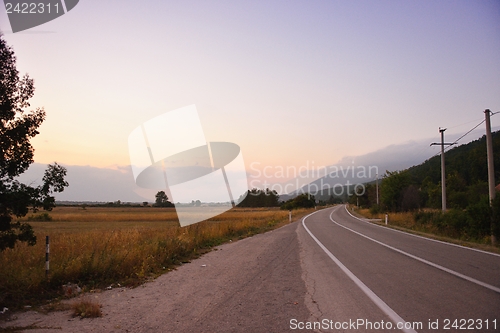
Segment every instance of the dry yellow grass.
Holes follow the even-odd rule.
[[[14,249],[8,249],[0,254],[0,305],[18,306],[26,303],[35,304],[41,300],[57,297],[61,292],[61,286],[69,282],[77,283],[89,289],[98,288],[114,283],[133,285],[162,273],[174,266],[197,256],[211,247],[232,239],[238,239],[271,229],[288,222],[288,212],[277,209],[233,209],[209,220],[183,228],[179,227],[174,209],[145,207],[135,208],[61,207],[57,207],[50,214],[53,220],[49,222],[29,222],[33,227],[38,238],[37,244],[31,247],[19,242]],[[50,271],[49,280],[45,278],[45,235],[50,236]],[[304,215],[311,210],[296,210],[294,214],[294,219]]]
[[[430,224],[422,224],[416,223],[415,218],[415,212],[389,212],[388,215],[388,220],[389,226],[402,228],[424,233],[432,234],[437,236],[441,236],[445,237],[450,235],[445,234],[441,231],[434,225]],[[383,223],[385,220],[385,213],[372,214],[369,209],[360,209],[355,211],[365,217],[373,219],[381,219]],[[439,212],[439,210],[431,209],[425,209],[422,211],[435,211]]]
[[[414,213],[410,212],[392,212],[388,214],[389,220],[391,225],[395,225],[406,228],[410,229],[415,226],[414,217]],[[359,209],[355,211],[365,217],[372,219],[380,219],[385,222],[385,213],[372,214],[369,209]]]
[[[88,318],[92,318],[101,317],[102,315],[101,308],[101,304],[100,304],[88,299],[83,299],[72,304],[71,307],[73,311],[73,316],[75,317]]]

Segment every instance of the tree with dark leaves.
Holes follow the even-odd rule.
[[[25,172],[33,162],[34,150],[29,140],[39,133],[37,129],[45,119],[45,112],[42,107],[30,112],[25,110],[30,107],[29,100],[34,94],[34,81],[27,74],[20,78],[16,66],[16,59],[13,49],[5,42],[4,37],[0,34],[0,251],[14,247],[17,241],[22,241],[34,246],[36,242],[36,237],[32,228],[29,224],[12,220],[24,216],[31,210],[36,211],[40,208],[51,210],[55,205],[55,200],[51,193],[63,191],[68,185],[64,178],[66,174],[66,169],[56,163],[48,166],[43,178],[43,185],[36,187],[29,186],[19,182],[16,177]]]
[[[174,206],[169,200],[168,202],[168,197],[164,191],[159,191],[155,196],[155,202],[154,206],[157,207],[172,207]]]

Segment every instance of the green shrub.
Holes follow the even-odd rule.
[[[466,231],[472,237],[480,239],[491,234],[491,227],[492,211],[489,205],[489,199],[487,196],[483,196],[480,201],[467,207],[468,222],[467,220],[468,227]]]
[[[450,232],[450,234],[456,237],[460,238],[461,235],[463,235],[467,228],[468,224],[468,217],[467,212],[462,210],[456,209],[451,209],[442,215],[441,228],[446,229]]]
[[[42,213],[41,213],[34,215],[28,217],[28,221],[52,221],[52,218],[49,213],[45,212],[44,212]]]
[[[371,215],[376,215],[380,213],[381,211],[380,206],[376,204],[375,204],[373,205],[372,205],[369,211]]]
[[[416,223],[421,225],[430,224],[436,225],[437,224],[441,214],[440,212],[426,211],[418,211],[414,213],[414,219]]]
[[[284,210],[290,210],[302,208],[311,208],[315,207],[316,203],[315,198],[314,196],[307,193],[305,193],[287,201],[281,205],[281,209]]]
[[[419,211],[414,213],[414,220],[417,225],[427,225],[435,227],[441,234],[456,238],[470,240],[475,240],[480,241],[489,236],[491,232],[491,222],[492,216],[492,211],[489,206],[488,197],[484,197],[478,202],[467,206],[467,209],[461,209],[453,208],[444,213],[439,211]],[[499,201],[499,209],[500,207],[500,199]]]

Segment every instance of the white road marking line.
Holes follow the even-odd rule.
[[[390,249],[397,252],[416,260],[431,266],[468,281],[479,285],[489,289],[498,293],[500,293],[500,289],[494,286],[470,277],[452,270],[429,261],[406,252],[374,239],[361,233],[342,225],[337,222],[333,220],[332,215],[334,211],[330,212],[330,220],[337,225],[372,241]]]
[[[347,212],[350,216],[367,224],[393,231],[405,234],[411,236],[423,239],[430,241],[437,242],[443,244],[457,247],[465,249],[482,253],[500,257],[500,254],[490,252],[473,248],[471,248],[464,246],[443,241],[433,239],[418,235],[413,234],[399,230],[385,227],[380,225],[376,224],[370,222],[357,217],[350,213],[348,209],[347,210],[347,205],[344,205],[345,208]]]
[[[310,216],[318,212],[320,212],[316,211],[306,216],[302,219],[302,224],[305,229],[313,239],[328,256],[332,259],[347,276],[369,297],[388,317],[392,320],[394,324],[403,323],[403,327],[406,322],[391,308],[359,279],[330,252],[312,233],[305,224],[305,220]],[[412,329],[403,328],[402,331],[408,333],[416,333],[416,331]]]

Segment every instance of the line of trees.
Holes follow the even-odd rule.
[[[254,188],[254,189],[248,191],[246,197],[238,205],[238,207],[276,207],[280,206],[279,196],[277,192],[273,190],[267,189],[263,190]]]
[[[311,195],[307,193],[303,193],[292,199],[288,200],[281,205],[281,209],[284,210],[290,210],[302,208],[314,208],[316,205],[316,200],[314,195]]]
[[[248,191],[245,197],[238,205],[238,207],[245,208],[279,207],[289,210],[300,208],[310,208],[316,205],[315,197],[309,194],[302,194],[285,202],[279,200],[280,198],[278,194],[275,190],[271,190],[267,188],[263,190],[255,188]],[[165,191],[159,191],[155,197],[154,207],[174,207],[174,205],[169,201]],[[192,206],[197,207],[201,206],[202,203],[198,200],[192,202]]]

